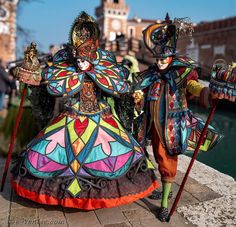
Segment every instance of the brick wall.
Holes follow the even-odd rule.
[[[195,60],[199,62],[200,65],[203,69],[203,76],[205,80],[209,76],[211,68],[215,61],[221,59],[227,63],[231,63],[232,61],[236,61],[236,47],[235,43],[236,33],[236,17],[226,18],[227,19],[218,20],[210,22],[202,22],[196,25],[194,34],[193,32],[192,43],[189,38],[180,38],[177,45],[179,52],[186,53]]]

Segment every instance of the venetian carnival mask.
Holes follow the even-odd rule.
[[[165,58],[161,58],[157,59],[157,65],[160,70],[164,70],[168,67],[172,60],[172,57],[167,57]]]
[[[90,62],[84,59],[78,58],[77,61],[78,68],[82,71],[86,71],[90,69],[92,65]]]

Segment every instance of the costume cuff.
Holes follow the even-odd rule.
[[[208,108],[212,106],[212,100],[210,92],[210,89],[207,87],[205,87],[201,90],[199,100],[201,106],[205,108]]]

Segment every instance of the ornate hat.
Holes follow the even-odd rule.
[[[100,32],[98,24],[96,23],[94,19],[85,12],[83,11],[75,20],[70,31],[69,40],[69,42],[72,47],[72,52],[74,57],[79,58],[83,58],[89,61],[92,61],[96,59],[96,53],[98,40]]]
[[[179,35],[185,35],[189,34],[191,35],[193,31],[193,26],[192,24],[189,20],[189,18],[175,18],[174,21],[170,20],[168,13],[167,14],[165,20],[160,23],[151,24],[151,25],[146,28],[143,32],[143,34],[144,42],[147,48],[153,53],[154,57],[159,58],[163,58],[174,55],[176,52],[176,45]]]

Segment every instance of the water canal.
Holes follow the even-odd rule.
[[[222,133],[224,137],[218,145],[208,152],[202,152],[198,154],[197,160],[219,171],[231,176],[236,180],[236,108],[236,104],[228,102],[227,104],[223,103],[219,103],[211,124]],[[205,120],[206,120],[209,112],[209,110],[205,110],[192,102],[189,107],[195,114]],[[227,108],[228,105],[234,105],[234,108]]]

